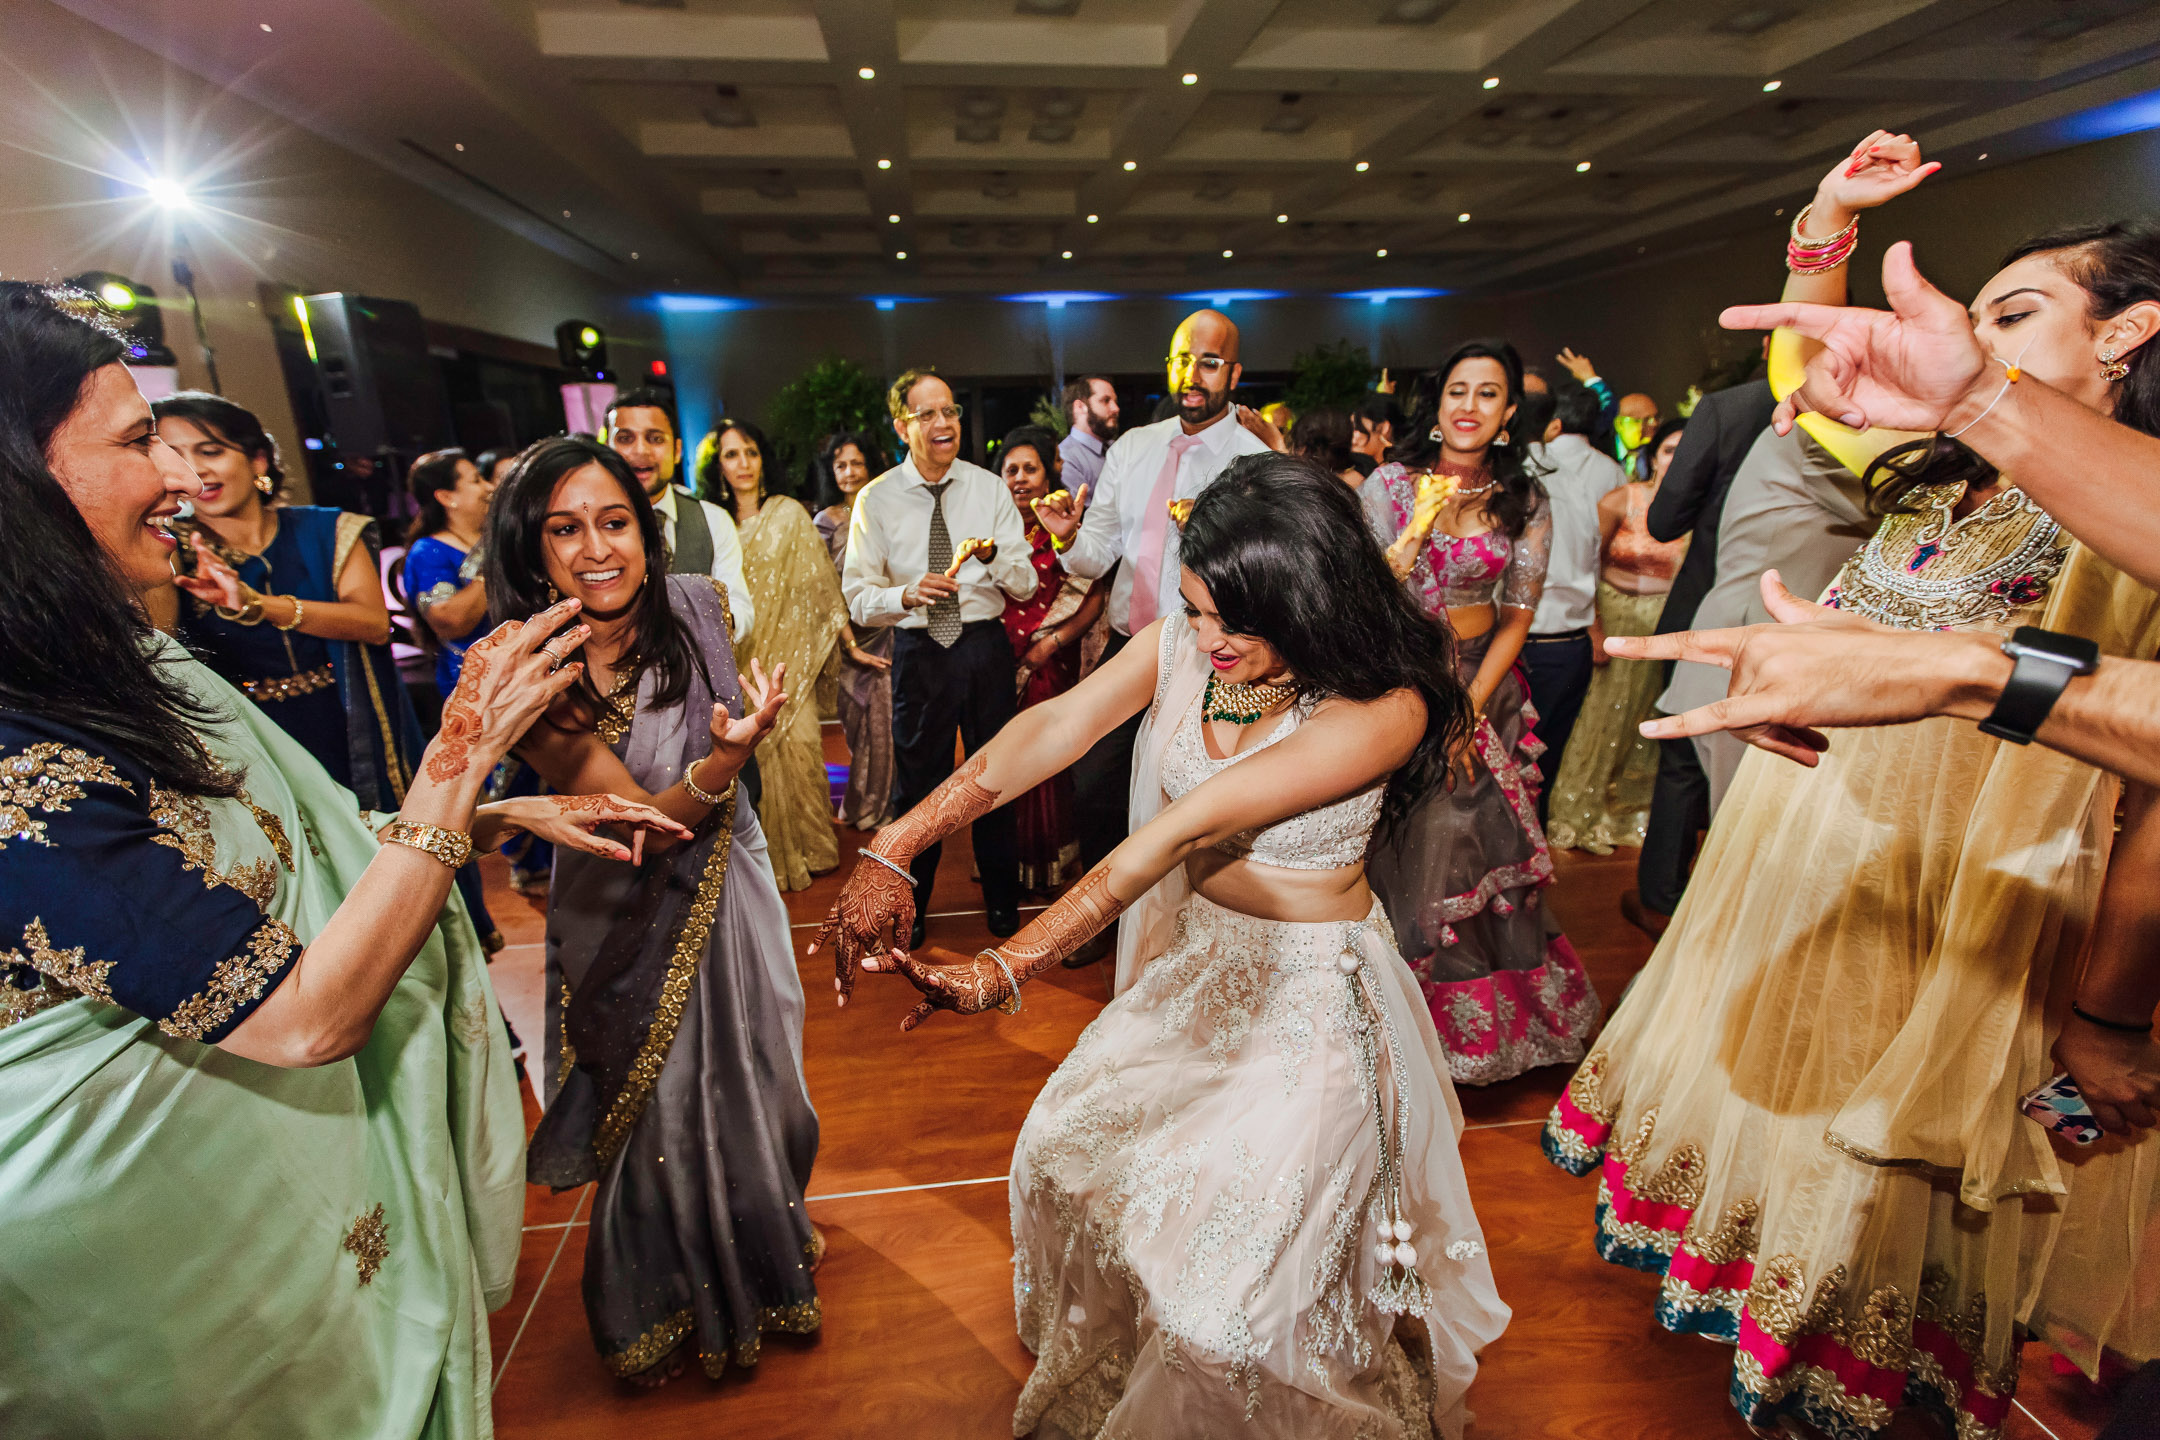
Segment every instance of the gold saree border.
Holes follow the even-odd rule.
[[[679,931],[653,1018],[624,1084],[596,1128],[592,1145],[599,1165],[604,1168],[615,1158],[643,1111],[663,1069],[706,944],[729,867],[732,850],[732,833],[740,791],[738,782],[732,780],[721,812],[714,852],[708,857],[696,894]]]

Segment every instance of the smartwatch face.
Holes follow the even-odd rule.
[[[2032,657],[2070,665],[2080,674],[2090,673],[2097,668],[2100,654],[2097,644],[2089,638],[2022,625],[2014,630],[2003,649],[2013,658]]]

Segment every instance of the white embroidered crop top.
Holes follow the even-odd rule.
[[[1240,834],[1216,845],[1223,853],[1264,865],[1303,870],[1333,869],[1362,862],[1381,811],[1387,782],[1384,778],[1363,792]],[[1276,722],[1274,730],[1258,744],[1222,760],[1206,753],[1201,719],[1204,692],[1190,703],[1161,755],[1161,790],[1174,801],[1230,766],[1287,737],[1318,703],[1298,701]],[[1165,629],[1184,629],[1182,620],[1173,615]],[[1165,644],[1166,659],[1172,646]]]

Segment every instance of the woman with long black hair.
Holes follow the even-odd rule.
[[[561,664],[578,631],[570,603],[485,638],[450,706],[456,722],[428,748],[379,837],[316,759],[175,640],[153,631],[141,605],[172,579],[171,521],[204,484],[166,441],[87,296],[0,281],[0,943],[0,1284],[12,1319],[35,1316],[36,1341],[0,1352],[0,1431],[12,1435],[292,1435],[328,1433],[463,1440],[489,1433],[486,1311],[508,1299],[520,1239],[522,1114],[482,957],[451,893],[452,867],[515,824],[589,851],[629,853],[590,829],[611,820],[676,831],[658,812],[606,798],[577,813],[540,799],[474,808],[488,769],[578,669]]]
[[[610,447],[559,437],[525,451],[499,493],[488,524],[486,585],[497,618],[538,613],[558,594],[579,600],[589,633],[577,655],[586,669],[527,736],[518,751],[570,806],[610,791],[649,804],[687,826],[687,843],[650,845],[632,866],[558,852],[548,900],[545,1113],[530,1142],[529,1179],[561,1188],[595,1182],[583,1292],[593,1341],[614,1375],[652,1385],[681,1372],[691,1354],[709,1376],[756,1363],[765,1331],[814,1332],[822,1320],[812,1275],[821,1247],[802,1204],[819,1136],[801,1070],[803,1003],[788,922],[755,808],[741,800],[736,777],[786,705],[783,670],[737,675],[726,589],[707,574],[670,574],[659,517],[627,463]]]
[[[1592,1239],[1604,1259],[1659,1276],[1658,1323],[1737,1345],[1728,1393],[1746,1421],[1768,1434],[1788,1418],[1854,1440],[1893,1431],[1901,1408],[1925,1409],[1961,1438],[2004,1434],[2028,1329],[2095,1374],[2105,1351],[2135,1363],[2160,1357],[2160,1307],[2150,1285],[2151,1218],[2160,1208],[2160,1135],[2100,1144],[2054,1143],[2023,1102],[2062,1074],[2104,1074],[2143,1050],[2155,1016],[2126,1010],[2102,980],[2148,959],[2160,921],[2160,795],[2069,758],[1951,718],[1830,733],[1812,769],[1749,750],[1720,808],[1674,920],[1546,1123],[1546,1155],[1573,1174],[1601,1173]],[[2087,550],[2015,483],[1948,434],[1886,442],[1809,418],[1811,434],[1846,453],[1882,451],[1862,469],[1880,525],[1831,581],[1826,603],[1886,626],[2095,647],[2099,655],[2150,659],[2160,647],[2160,596]],[[2004,388],[2030,376],[2133,428],[2160,435],[2160,227],[2110,223],[2048,234],[2016,247],[1971,304],[1972,329]],[[1876,133],[1824,182],[1823,199],[1849,178],[1892,189],[1926,170],[1909,138]],[[1796,220],[1788,260],[1797,276],[1837,272],[1812,298],[1839,299],[1858,222],[1849,206],[1830,241],[1811,238],[1815,210]],[[1797,335],[1772,339],[1772,385],[1780,384]]]
[[[1398,828],[1442,777],[1469,718],[1448,635],[1395,584],[1349,487],[1310,460],[1271,454],[1238,459],[1193,503],[1181,540],[1183,616],[1159,620],[1076,687],[1026,710],[865,851],[817,943],[833,950],[843,1002],[855,964],[904,974],[927,998],[902,1024],[911,1029],[934,1010],[1018,1009],[1026,980],[1055,965],[1122,912],[1118,992],[1038,1096],[1017,1146],[1010,1179],[1019,1335],[1037,1358],[1012,1429],[1042,1437],[1235,1433],[1259,1437],[1460,1436],[1476,1354],[1505,1324],[1456,1146],[1461,1118],[1438,1039],[1364,872],[1372,837]],[[1134,830],[1104,861],[1014,937],[972,958],[883,948],[913,920],[908,862],[920,850],[1069,765],[1112,728],[1144,710],[1149,718],[1136,754]]]
[[[1514,422],[1523,397],[1520,357],[1505,341],[1471,341],[1459,347],[1437,371],[1437,394],[1365,485],[1366,512],[1381,531],[1391,566],[1426,612],[1445,622],[1458,638],[1456,661],[1476,718],[1453,784],[1428,796],[1417,814],[1374,854],[1371,874],[1413,971],[1418,975],[1458,1083],[1488,1085],[1541,1065],[1577,1060],[1603,1012],[1578,956],[1540,899],[1554,872],[1537,810],[1541,745],[1532,730],[1538,718],[1517,663],[1541,594],[1552,533],[1549,505],[1530,450],[1543,437]]]

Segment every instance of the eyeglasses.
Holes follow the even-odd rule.
[[[1165,367],[1174,367],[1189,361],[1195,369],[1205,375],[1212,376],[1223,370],[1230,362],[1218,356],[1209,355],[1196,357],[1187,355],[1172,355],[1165,358]]]
[[[962,417],[963,411],[960,405],[955,404],[937,408],[926,408],[919,411],[909,412],[908,418],[917,423],[926,425],[937,419],[942,419],[949,422],[956,422]]]

